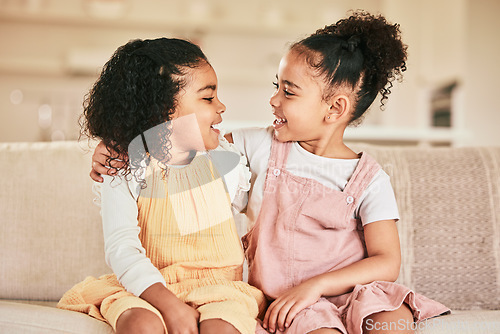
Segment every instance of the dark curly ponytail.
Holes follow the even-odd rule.
[[[382,96],[381,105],[383,106],[391,91],[392,81],[402,78],[402,72],[406,71],[407,46],[401,42],[399,24],[389,24],[382,15],[375,16],[362,11],[353,13],[349,18],[340,20],[336,23],[318,30],[310,36],[292,45],[291,49],[305,56],[308,64],[316,70],[319,75],[324,76],[328,87],[325,92],[325,100],[332,96],[335,90],[344,85],[354,90],[356,97],[351,123],[359,119],[373,102],[379,92]]]
[[[107,147],[112,149],[119,154],[127,154],[130,142],[147,130],[157,125],[170,120],[175,110],[179,90],[186,85],[186,68],[196,68],[209,62],[199,47],[190,42],[179,39],[160,38],[152,40],[133,40],[118,48],[103,68],[101,74],[84,101],[84,111],[80,121],[82,135],[92,138],[100,138]],[[130,173],[130,166],[138,168],[145,157],[145,150],[133,155],[125,168],[126,174]],[[154,152],[160,161],[168,161],[169,139],[169,134],[164,134],[163,139],[167,142],[160,146],[165,152]]]

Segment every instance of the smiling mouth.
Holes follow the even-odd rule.
[[[287,120],[284,118],[279,117],[275,115],[276,117],[276,118],[273,123],[273,126],[276,128],[278,128],[282,126],[287,123]]]
[[[220,131],[219,127],[221,123],[215,123],[217,124],[213,124],[210,126],[211,130],[212,130],[217,133],[218,133],[219,135]]]

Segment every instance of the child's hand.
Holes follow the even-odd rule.
[[[282,331],[289,326],[296,315],[302,310],[318,301],[318,300],[322,295],[319,285],[313,280],[309,280],[290,289],[274,301],[268,308],[263,321],[263,327],[273,334],[278,329]]]
[[[90,177],[97,182],[103,182],[103,178],[99,175],[103,174],[110,175],[115,175],[117,169],[122,167],[125,165],[124,160],[126,160],[126,157],[119,157],[112,149],[108,149],[111,151],[111,155],[107,148],[102,141],[97,145],[94,151],[92,158],[92,169],[90,173]],[[119,159],[110,162],[110,166],[107,166],[107,158]]]
[[[155,283],[145,290],[140,296],[140,297],[148,302],[156,308],[161,313],[169,334],[198,334],[199,319],[200,315],[198,311],[185,303],[179,299],[170,291],[160,283]]]
[[[192,307],[186,304],[179,300],[177,300],[170,305],[167,310],[163,311],[162,314],[169,334],[199,334],[199,319],[200,315],[198,311]]]

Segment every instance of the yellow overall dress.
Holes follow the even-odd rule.
[[[229,195],[223,181],[207,155],[198,155],[190,164],[182,168],[170,168],[166,177],[162,171],[157,168],[150,168],[146,178],[147,188],[142,190],[138,199],[138,222],[140,229],[139,237],[149,259],[165,278],[167,288],[181,300],[200,311],[200,321],[211,319],[221,319],[230,323],[242,333],[255,333],[256,318],[265,306],[265,299],[261,291],[242,281],[242,267],[244,256],[231,211]],[[108,322],[115,330],[117,320],[124,311],[133,308],[142,308],[150,310],[155,313],[163,320],[159,312],[151,305],[144,300],[128,292],[118,281],[116,275],[110,274],[99,278],[89,277],[66,292],[58,304],[59,308],[87,313],[96,318]]]

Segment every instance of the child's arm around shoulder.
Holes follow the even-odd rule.
[[[232,133],[230,132],[231,133],[226,133],[224,136],[227,141],[232,144],[234,144],[233,137],[232,138]]]
[[[272,127],[265,128],[255,127],[246,128],[236,129],[233,131],[224,135],[225,139],[230,143],[234,144],[238,151],[242,153],[247,159],[251,166],[253,158],[259,158],[263,154],[262,150],[269,153],[273,136],[273,132]]]

